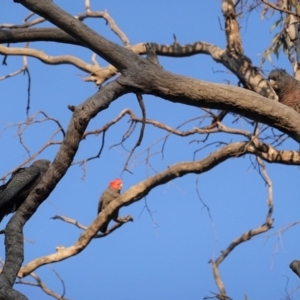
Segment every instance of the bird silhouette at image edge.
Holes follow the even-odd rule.
[[[288,74],[284,69],[276,69],[271,71],[268,77],[271,85],[275,91],[279,98],[279,102],[292,108],[300,114],[300,82],[293,77]]]
[[[1,186],[0,187],[0,223],[6,215],[14,212],[18,209],[41,179],[43,175],[47,172],[51,162],[48,160],[42,159],[34,162],[31,166],[17,169],[12,175],[8,182]]]

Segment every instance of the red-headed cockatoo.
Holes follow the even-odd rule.
[[[103,193],[100,198],[98,206],[98,214],[110,204],[113,200],[119,196],[123,185],[123,183],[121,179],[117,178],[118,179],[113,180],[110,182],[108,187]],[[113,220],[118,223],[123,221],[123,219],[118,217],[118,211],[119,210],[115,211],[112,217]],[[107,231],[107,229],[109,221],[108,220],[99,230],[103,233]]]

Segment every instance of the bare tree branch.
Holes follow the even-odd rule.
[[[140,107],[142,112],[142,124],[139,137],[136,143],[130,152],[127,159],[123,170],[125,171],[126,170],[128,171],[127,167],[131,157],[137,147],[139,147],[142,141],[144,134],[145,127],[146,113],[145,105],[141,94],[137,93],[139,94],[136,94],[138,101]]]
[[[48,295],[58,300],[69,300],[63,296],[65,292],[63,292],[63,295],[60,295],[53,291],[48,288],[47,286],[36,273],[32,272],[30,275],[31,277],[35,279],[36,283],[29,282],[22,279],[18,279],[20,280],[15,283],[20,284],[28,285],[32,286],[39,287]],[[58,276],[64,287],[64,283],[61,279],[56,272],[54,273]]]
[[[297,17],[300,17],[297,13],[294,13],[294,12],[287,9],[282,8],[269,2],[265,0],[261,0],[261,2],[270,7],[278,11],[293,15]]]
[[[226,257],[233,251],[235,247],[241,244],[241,243],[249,241],[253,237],[263,233],[271,229],[273,222],[272,216],[273,210],[273,192],[272,183],[268,175],[264,164],[261,159],[257,156],[257,160],[261,170],[263,178],[267,184],[268,188],[268,198],[267,202],[268,206],[268,212],[266,218],[266,222],[260,226],[254,229],[252,229],[246,232],[232,242],[230,244],[226,249],[222,251],[221,255],[214,261],[212,260],[210,261],[212,266],[215,281],[218,288],[220,292],[220,299],[227,299],[223,297],[227,297],[225,287],[220,275],[219,270],[219,266]]]

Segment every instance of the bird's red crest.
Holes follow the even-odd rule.
[[[120,191],[122,189],[123,183],[121,179],[118,178],[113,180],[109,183],[109,186],[113,189]]]

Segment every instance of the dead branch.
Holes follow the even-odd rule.
[[[254,229],[249,230],[233,241],[230,244],[221,254],[215,261],[211,260],[212,269],[216,284],[220,292],[220,297],[226,297],[226,291],[223,283],[220,276],[219,270],[219,266],[222,262],[235,248],[237,246],[244,242],[249,241],[253,237],[257,235],[261,234],[271,229],[273,222],[272,216],[273,210],[273,192],[272,183],[268,175],[264,164],[260,158],[256,157],[258,163],[261,171],[262,176],[268,187],[268,198],[267,202],[268,206],[268,211],[265,223],[258,227]]]
[[[137,147],[139,147],[142,141],[144,134],[145,127],[146,121],[146,111],[145,106],[142,95],[138,93],[136,94],[138,101],[138,102],[142,112],[142,125],[140,130],[140,134],[138,139],[136,143],[130,152],[126,161],[123,171],[127,170],[128,171],[127,167],[131,157]]]
[[[221,63],[227,68],[237,75],[240,81],[248,84],[251,89],[256,92],[271,99],[277,99],[277,97],[270,85],[257,71],[252,65],[250,59],[242,55],[235,55],[226,53],[226,51],[212,44],[204,42],[197,42],[192,44],[182,45],[162,45],[151,42],[151,46],[155,49],[155,53],[158,55],[176,57],[184,57],[199,54],[209,54],[216,62]],[[82,45],[79,38],[79,40],[72,38],[67,34],[58,29],[47,29],[49,28],[41,30],[35,29],[29,29],[25,32],[21,32],[11,31],[14,37],[13,42],[31,40],[49,40]],[[95,68],[94,72],[90,73],[92,75],[83,79],[86,81],[92,81],[99,85],[118,73],[117,69],[111,65],[109,65],[104,68],[96,68],[96,66],[90,66]],[[141,43],[127,48],[138,54],[146,54],[145,44]],[[6,34],[1,34],[0,30],[0,42],[8,42],[8,38]]]
[[[243,49],[242,42],[240,35],[239,26],[237,19],[237,15],[236,11],[235,0],[222,0],[222,10],[225,21],[225,29],[227,41],[227,49],[229,52],[233,52],[237,54],[242,54],[244,53]]]
[[[89,135],[97,135],[103,132],[108,130],[109,128],[110,127],[115,124],[120,120],[127,114],[131,116],[132,117],[134,117],[134,112],[129,109],[124,109],[118,116],[109,122],[107,123],[102,127],[96,130],[88,131],[85,132],[82,138],[83,139],[84,139]]]
[[[269,2],[265,0],[261,0],[261,2],[273,9],[278,11],[283,12],[288,14],[293,15],[297,17],[300,17],[297,13],[294,12],[280,7]]]
[[[64,132],[62,128],[58,128],[49,138],[44,145],[33,154],[30,153],[30,149],[26,146],[23,138],[23,134],[25,129],[32,124],[51,120],[60,125],[60,123],[56,120],[52,118],[48,118],[46,113],[40,111],[40,112],[36,113],[35,116],[39,113],[43,113],[42,114],[47,117],[43,120],[39,120],[33,121],[33,119],[30,119],[29,122],[19,123],[21,124],[11,125],[14,126],[18,126],[18,135],[20,142],[20,143],[24,148],[28,155],[27,159],[17,166],[10,170],[0,177],[0,180],[4,181],[7,176],[8,176],[18,169],[24,166],[35,159],[46,149],[51,146],[55,145],[59,145],[63,142],[59,141],[53,141],[52,139],[60,132]],[[26,126],[22,128],[23,124],[24,125]]]
[[[15,283],[17,284],[21,284],[28,285],[32,286],[39,287],[48,295],[58,300],[68,300],[68,299],[64,297],[65,292],[61,295],[60,295],[53,291],[48,288],[47,286],[36,273],[32,272],[32,273],[28,275],[31,276],[37,282],[35,283],[26,281],[23,279],[18,279],[20,280]],[[60,277],[58,276],[58,277],[62,283],[64,288],[64,283]],[[55,272],[56,275],[59,275],[56,272]]]
[[[121,40],[125,46],[129,46],[130,42],[125,33],[119,28],[114,20],[109,14],[106,10],[104,12],[98,11],[91,11],[90,7],[90,3],[89,2],[85,4],[86,12],[73,16],[76,18],[81,21],[82,21],[87,18],[103,18],[110,27],[110,28]],[[24,20],[23,24],[19,25],[15,24],[0,24],[0,30],[1,28],[10,29],[18,29],[31,27],[35,25],[40,24],[48,20],[42,17],[35,18],[37,19],[30,21],[28,21],[31,17],[35,15],[35,13],[31,12],[28,16],[24,18]]]
[[[23,225],[31,216],[42,202],[51,192],[70,166],[89,121],[101,111],[107,108],[109,104],[123,94],[138,90],[144,93],[155,95],[167,100],[196,107],[205,107],[231,111],[275,127],[287,133],[298,142],[300,141],[299,126],[299,116],[288,108],[250,92],[226,86],[215,85],[168,73],[128,50],[108,41],[56,7],[51,1],[17,0],[22,4],[37,13],[45,17],[103,58],[116,67],[122,74],[117,80],[108,84],[95,95],[77,107],[74,106],[72,119],[65,137],[52,165],[40,184],[35,189],[13,217],[7,227],[7,240],[11,239],[12,243],[6,246],[7,256],[12,263],[15,241],[18,246],[18,262],[23,256],[20,240]],[[254,140],[227,145],[211,154],[205,159],[195,162],[182,163],[170,167],[166,170],[153,176],[131,188],[108,206],[71,247],[59,249],[57,253],[32,261],[20,271],[20,276],[24,276],[41,265],[65,259],[82,251],[97,233],[97,228],[106,221],[114,211],[122,206],[137,201],[146,195],[156,186],[189,173],[201,173],[209,170],[230,157],[238,157],[247,153],[257,155],[264,159],[263,154],[270,158],[270,147]],[[238,71],[244,76],[254,79],[256,72],[247,58],[241,56],[243,60],[248,62],[247,70]],[[264,80],[260,80],[264,83],[264,95],[273,96]],[[282,162],[284,159],[280,152],[276,151],[277,157],[272,159]],[[235,61],[240,68],[240,61],[235,58]],[[294,164],[294,157],[287,163]],[[14,228],[13,224],[18,224],[18,229]],[[7,276],[4,271],[1,276]],[[14,236],[17,230],[18,237]]]
[[[209,156],[202,160],[194,162],[190,162],[178,163],[170,167],[166,170],[155,175],[139,183],[132,187],[111,203],[93,222],[72,246],[66,248],[62,248],[56,253],[46,256],[38,258],[30,262],[20,270],[18,276],[23,277],[35,270],[37,268],[43,265],[63,260],[79,253],[84,249],[97,234],[99,229],[104,223],[108,221],[113,212],[123,206],[128,205],[141,199],[145,196],[155,187],[166,183],[175,178],[183,176],[192,173],[200,174],[204,172],[208,171],[227,159],[234,157],[240,157],[247,153],[260,156],[261,152],[256,149],[247,142],[238,142],[223,147],[210,154]],[[247,232],[232,242],[229,246],[216,261],[217,267],[225,257],[239,244],[250,239],[252,237],[270,229],[271,225],[269,216],[271,213],[271,209],[269,209],[268,216],[265,224],[262,225],[257,228]]]
[[[26,68],[25,66],[22,66],[22,68],[18,70],[8,74],[0,77],[0,80],[4,80],[18,75],[24,72]]]
[[[35,25],[40,24],[45,21],[47,20],[43,19],[45,18],[39,17],[38,18],[29,22],[24,22],[24,24],[16,25],[18,24],[0,24],[0,28],[12,29],[23,28],[27,28]],[[28,17],[24,19],[26,20]],[[32,12],[31,14],[33,14]]]
[[[122,220],[125,222],[116,223],[111,227],[104,233],[99,233],[94,236],[94,238],[101,238],[106,236],[110,234],[114,231],[122,226],[126,223],[131,221],[132,223],[133,219],[131,216],[127,216]],[[89,229],[88,228],[88,227],[84,225],[73,219],[63,216],[56,215],[55,217],[50,218],[56,220],[57,219],[73,225],[74,225],[80,229],[85,230]]]
[[[56,220],[60,220],[70,224],[72,224],[79,228],[79,229],[86,230],[87,228],[86,226],[73,219],[63,216],[56,215],[51,218],[51,219]]]
[[[30,48],[14,48],[6,47],[2,45],[0,45],[0,53],[4,55],[19,55],[33,57],[38,59],[43,62],[47,64],[54,65],[65,64],[69,64],[73,65],[81,70],[86,72],[89,73],[97,73],[98,70],[99,72],[99,67],[86,63],[75,56],[67,55],[58,56],[54,57],[47,54],[42,51]]]
[[[124,32],[119,28],[114,20],[109,14],[106,9],[104,12],[98,11],[91,11],[90,8],[90,4],[86,5],[86,12],[81,14],[79,14],[75,17],[82,21],[87,18],[103,18],[109,26],[112,31],[118,36],[126,47],[130,45],[130,42],[128,38]]]
[[[133,202],[137,201],[147,195],[154,187],[165,183],[177,177],[190,173],[202,173],[212,168],[227,159],[233,156],[239,156],[245,153],[245,148],[244,150],[245,143],[236,143],[236,144],[228,146],[216,151],[205,159],[197,162],[181,163],[176,164],[170,167],[165,171],[157,174],[132,187],[115,200],[107,207],[103,211],[85,231],[73,245],[67,248],[61,247],[58,252],[42,257],[36,259],[30,262],[20,270],[18,276],[22,278],[32,272],[37,268],[43,265],[63,260],[67,258],[78,254],[87,246],[98,232],[99,228],[106,222],[109,220],[115,209],[117,209],[124,205],[128,205]]]

